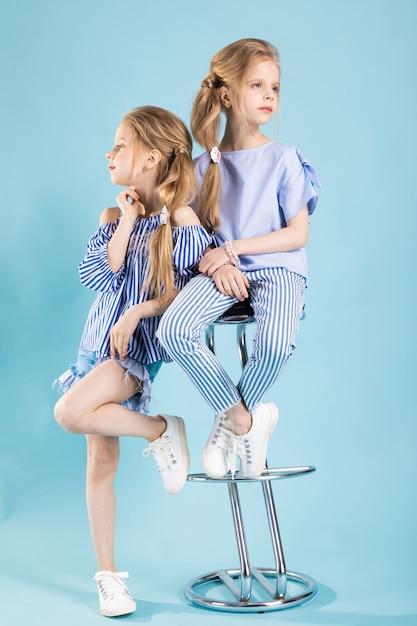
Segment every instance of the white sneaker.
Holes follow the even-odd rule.
[[[99,596],[100,610],[102,615],[108,617],[115,617],[131,613],[136,610],[136,602],[131,596],[123,580],[129,576],[127,572],[98,571],[93,578],[97,583]]]
[[[252,416],[252,426],[248,433],[240,436],[236,436],[237,444],[237,453],[240,459],[240,475],[244,477],[256,476],[262,473],[265,467],[267,450],[269,439],[277,422],[278,416],[278,410],[274,403],[268,402],[266,403],[261,403]]]
[[[221,413],[215,416],[214,424],[208,440],[203,450],[202,457],[202,465],[207,475],[213,478],[221,478],[230,471],[234,474],[235,469],[236,449],[232,424],[226,414]]]
[[[143,456],[147,456],[152,452],[161,476],[164,488],[169,494],[177,494],[182,488],[187,478],[190,462],[189,453],[187,445],[186,435],[184,421],[179,417],[161,414],[167,424],[166,430],[156,441],[150,442],[148,447],[143,452]]]

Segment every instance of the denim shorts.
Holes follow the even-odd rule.
[[[160,369],[162,361],[149,364],[144,364],[130,358],[122,361],[117,359],[114,360],[126,371],[126,377],[134,376],[138,383],[138,388],[136,393],[127,400],[120,404],[131,410],[144,414],[148,414],[151,395],[151,391],[152,383]],[[101,357],[92,351],[80,350],[77,358],[77,362],[54,381],[53,386],[63,394],[71,388],[90,371],[99,364],[110,359],[107,357]]]

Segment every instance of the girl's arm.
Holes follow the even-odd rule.
[[[177,290],[173,290],[169,299],[162,305],[160,300],[156,298],[132,306],[123,314],[112,328],[110,332],[110,355],[112,359],[116,358],[117,353],[122,361],[127,357],[128,344],[141,319],[162,315],[174,299],[178,292]]]
[[[114,233],[107,246],[107,254],[109,266],[114,273],[118,272],[124,263],[129,242],[131,232],[138,217],[145,215],[145,207],[140,201],[138,194],[133,189],[124,189],[117,197],[117,202],[121,212],[120,221]]]
[[[307,205],[299,213],[288,221],[286,227],[268,234],[250,238],[233,241],[232,244],[234,250],[237,255],[245,255],[292,251],[303,247],[307,244],[309,228],[309,218]]]
[[[279,252],[287,252],[301,248],[305,246],[308,239],[309,221],[308,209],[306,205],[299,213],[288,221],[286,227],[273,232],[255,237],[231,241],[232,249],[236,256],[243,255],[252,255]],[[214,272],[222,266],[230,262],[230,258],[225,246],[206,251],[204,256],[200,263],[199,268],[201,272],[212,276]]]

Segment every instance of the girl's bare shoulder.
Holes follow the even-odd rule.
[[[120,209],[117,207],[109,207],[111,208],[106,208],[102,213],[100,217],[100,225],[107,223],[114,223],[120,216]]]
[[[171,222],[173,226],[183,226],[200,225],[200,221],[193,209],[189,206],[182,206],[174,210],[171,214]]]

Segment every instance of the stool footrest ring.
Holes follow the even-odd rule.
[[[220,483],[236,483],[267,482],[279,479],[286,479],[312,473],[317,469],[313,466],[295,466],[293,467],[269,468],[263,470],[260,475],[248,477],[242,476],[237,471],[233,478],[230,473],[221,478],[212,478],[204,473],[189,474],[187,480],[191,482],[210,482],[219,484]]]
[[[317,591],[317,584],[313,579],[301,573],[295,572],[286,572],[287,579],[290,584],[285,596],[275,597],[277,573],[275,569],[267,568],[251,568],[251,574],[252,582],[257,582],[253,587],[251,595],[248,599],[240,600],[240,593],[241,587],[239,581],[241,574],[240,569],[219,570],[193,579],[187,584],[184,590],[185,595],[189,601],[201,607],[222,611],[243,612],[267,612],[298,605],[314,597]],[[213,598],[211,592],[214,586],[221,587],[228,590],[234,599],[230,600],[226,598]],[[206,594],[203,596],[203,587],[206,587]],[[270,579],[276,584],[271,584]]]

